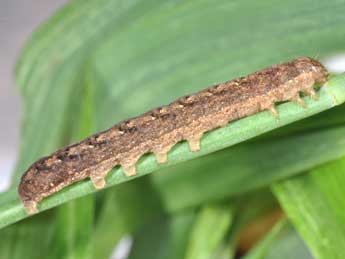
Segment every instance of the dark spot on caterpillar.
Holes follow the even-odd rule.
[[[159,118],[159,114],[158,116],[157,112],[153,111],[149,112],[148,111],[148,115],[154,120],[158,119]]]
[[[101,147],[106,146],[111,142],[109,140],[105,139],[101,140],[96,141],[98,142],[92,142],[94,143],[90,145],[89,143],[89,146],[95,147],[93,146],[97,147]]]
[[[121,124],[120,123],[119,129],[121,132],[126,133],[133,133],[137,131],[137,127],[133,126],[132,126],[127,125],[131,122],[130,121],[126,121],[128,122],[125,122]]]
[[[160,119],[165,120],[169,118],[174,118],[175,116],[172,112],[168,110],[164,107],[160,107],[156,109],[149,113],[150,115],[151,116],[155,118],[156,119]]]
[[[83,154],[79,153],[77,154],[70,154],[67,156],[69,160],[82,160],[82,158]]]
[[[33,181],[29,179],[24,181],[26,184],[32,184],[33,182]]]
[[[36,169],[36,172],[35,173],[37,174],[41,172],[42,173],[49,172],[50,168],[47,164],[46,166],[46,161],[47,157],[44,157],[39,160],[34,164],[32,166],[33,169]]]
[[[176,114],[172,113],[165,113],[167,114],[162,114],[161,117],[161,119],[165,119],[164,120],[168,119],[172,119],[172,120],[176,118]]]
[[[102,140],[100,141],[96,141],[98,142],[94,143],[94,145],[99,146],[103,146],[108,144],[110,142],[106,140]]]
[[[61,161],[65,160],[68,155],[68,150],[64,150],[62,151],[57,154],[56,155],[56,159],[61,160]]]
[[[86,142],[87,145],[92,146],[94,145],[95,141],[95,140],[90,138],[90,140],[89,138]]]
[[[37,163],[39,164],[35,164],[37,165],[35,166],[38,171],[43,171],[49,169],[46,165],[42,163]]]

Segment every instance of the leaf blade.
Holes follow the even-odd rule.
[[[297,229],[309,246],[314,255],[318,258],[342,258],[343,254],[343,248],[345,245],[345,225],[344,216],[339,212],[344,210],[344,199],[345,195],[343,187],[345,183],[345,177],[344,173],[345,167],[344,158],[334,161],[314,169],[308,174],[302,175],[273,185],[273,189],[282,206]],[[335,166],[339,173],[334,173],[330,170]],[[338,197],[334,201],[332,197]]]

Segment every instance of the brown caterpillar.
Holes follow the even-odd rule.
[[[274,105],[278,102],[293,101],[303,106],[303,101],[300,97],[300,92],[317,99],[313,86],[316,83],[322,84],[326,82],[328,73],[324,66],[317,61],[306,57],[302,57],[287,63],[275,65],[247,76],[232,80],[206,89],[194,94],[180,98],[168,105],[147,112],[140,116],[117,124],[109,129],[91,136],[80,142],[58,150],[49,156],[42,158],[31,165],[22,177],[18,190],[21,199],[27,212],[32,214],[37,212],[37,203],[46,197],[73,183],[90,177],[96,189],[102,189],[105,185],[105,177],[110,170],[117,165],[121,165],[127,176],[132,176],[136,174],[135,164],[142,155],[151,152],[155,154],[159,164],[167,161],[167,153],[178,142],[186,139],[189,143],[191,151],[198,151],[200,147],[200,139],[204,133],[216,128],[226,126],[229,122],[266,110],[271,111],[274,116],[278,115]]]

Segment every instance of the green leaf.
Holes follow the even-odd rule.
[[[128,259],[142,259],[146,258],[155,259],[165,258],[172,259],[179,259],[184,258],[187,245],[195,218],[196,214],[194,210],[187,210],[172,215],[168,217],[159,218],[150,223],[145,225],[134,233],[133,245]]]
[[[345,180],[345,160],[343,158],[315,168],[309,173],[273,185],[273,189],[282,206],[293,223],[310,248],[314,255],[318,258],[343,258],[343,248],[345,245],[345,219],[344,215],[345,203],[345,192],[344,188]]]
[[[93,234],[94,242],[94,258],[108,258],[119,240],[124,236],[132,233],[142,226],[163,215],[163,209],[160,198],[147,177],[144,177],[118,186],[110,192],[106,192],[103,198],[102,206],[98,207],[96,212],[98,213],[95,229]]]
[[[48,213],[43,213],[35,217],[6,228],[1,230],[0,255],[0,259],[17,259],[28,258],[29,255],[32,258],[43,259],[48,257],[51,251],[55,229],[54,220],[50,212]]]
[[[197,218],[196,218],[186,252],[186,259],[190,259],[194,258],[203,259],[203,258],[207,259],[211,257],[211,255],[215,253],[217,248],[222,242],[232,223],[234,215],[234,210],[232,206],[226,205],[212,204],[214,205],[205,205],[198,214]]]
[[[51,258],[92,259],[93,243],[93,236],[94,226],[93,222],[94,218],[94,197],[90,195],[67,203],[57,209],[57,217],[54,222],[55,232],[52,240],[54,244],[49,254],[50,259]]]
[[[274,197],[270,191],[265,189],[252,193],[234,198],[231,199],[231,202],[234,203],[234,208],[237,209],[233,211],[234,219],[230,229],[221,243],[219,243],[217,248],[213,254],[211,258],[223,259],[230,259],[235,258],[238,251],[237,247],[243,232],[243,230],[248,228],[248,224],[250,224],[267,216],[277,211],[278,205]]]
[[[161,173],[154,175],[154,181],[169,211],[176,211],[187,207],[199,205],[206,201],[213,201],[255,190],[269,185],[276,181],[293,176],[313,167],[334,159],[344,156],[344,152],[345,148],[344,144],[345,128],[345,126],[315,131],[306,135],[305,133],[267,140],[267,139],[244,143],[222,151],[175,166],[165,169]]]

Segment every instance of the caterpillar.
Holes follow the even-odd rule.
[[[118,165],[122,166],[125,173],[129,177],[136,174],[135,164],[142,155],[148,153],[153,153],[158,163],[165,163],[167,159],[167,153],[176,143],[184,140],[188,141],[190,150],[196,153],[200,148],[200,140],[204,133],[226,125],[230,122],[268,109],[275,117],[279,116],[275,108],[275,103],[287,101],[293,101],[304,107],[300,92],[317,100],[317,95],[314,89],[314,84],[324,84],[327,80],[328,72],[320,62],[308,57],[301,57],[289,62],[275,65],[244,77],[239,78],[207,88],[197,93],[182,97],[168,105],[154,109],[134,118],[121,122],[102,132],[93,135],[81,141],[58,150],[46,157],[41,158],[30,166],[22,177],[18,189],[19,195],[28,214],[38,213],[37,205],[42,199],[55,193],[67,186],[90,177],[96,190],[106,186],[105,177],[112,168]]]

